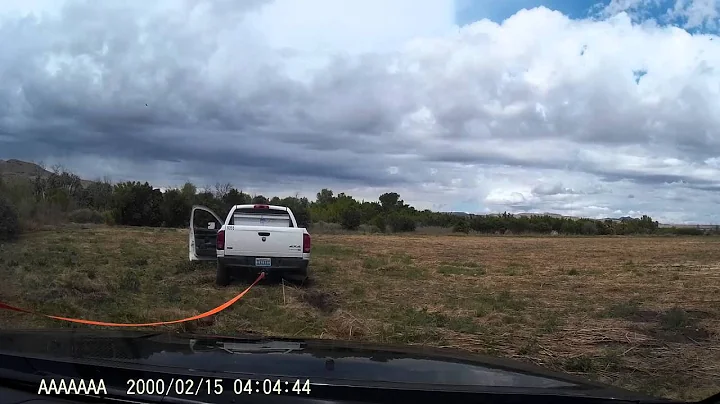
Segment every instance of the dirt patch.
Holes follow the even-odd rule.
[[[659,320],[662,315],[663,314],[656,311],[648,310],[638,310],[626,317],[626,319],[635,322],[642,322],[646,323],[655,322],[659,321]]]
[[[339,308],[339,304],[337,294],[314,289],[309,290],[301,290],[297,299],[326,314],[331,313]]]
[[[707,330],[701,327],[688,326],[680,329],[667,330],[669,329],[655,328],[649,330],[649,335],[661,341],[679,343],[696,343],[709,341],[713,335]]]
[[[625,319],[635,322],[647,323],[643,326],[633,327],[637,330],[660,341],[676,343],[694,343],[710,341],[714,334],[698,324],[700,321],[710,315],[707,312],[695,310],[686,310],[676,307],[666,311],[638,310],[634,312]]]
[[[708,313],[703,311],[693,310],[685,310],[676,308],[667,311],[637,310],[625,318],[628,320],[635,322],[654,322],[663,323],[665,327],[674,328],[677,326],[682,327],[688,325],[697,323],[698,321],[708,317]]]
[[[703,341],[707,341],[712,337],[712,333],[697,324],[703,319],[708,317],[708,313],[695,310],[686,310],[676,307],[661,314],[659,318],[659,327],[655,333],[656,338],[671,342],[684,342],[695,343]]]

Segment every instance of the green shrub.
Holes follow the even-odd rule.
[[[357,230],[362,223],[362,212],[359,207],[354,206],[350,206],[340,211],[340,223],[343,229],[350,230]]]
[[[453,228],[453,232],[458,232],[462,233],[469,234],[470,230],[470,226],[468,221],[466,220],[462,220],[455,224]]]
[[[91,209],[85,208],[72,211],[68,214],[68,221],[75,223],[91,223],[100,224],[105,222],[105,219],[101,213]]]
[[[386,232],[387,225],[385,216],[381,214],[379,214],[372,219],[371,224],[375,227],[378,232],[382,232],[382,233]]]
[[[115,219],[115,217],[112,211],[102,211],[101,214],[103,218],[103,222],[107,225],[111,226],[116,224]]]
[[[161,191],[153,187],[147,182],[143,183],[137,182],[123,182],[115,185],[113,193],[113,215],[116,223],[121,225],[138,226],[159,227],[162,223],[162,215],[161,206],[163,199],[163,195]],[[207,193],[209,197],[214,199],[211,193]]]
[[[695,228],[672,228],[672,230],[675,234],[680,235],[686,235],[690,236],[690,235],[694,236],[703,235],[703,231],[701,229]]]
[[[10,241],[15,239],[19,236],[21,229],[18,214],[14,206],[7,200],[3,198],[0,198],[0,241]]]
[[[412,232],[416,230],[416,221],[409,215],[396,212],[390,214],[388,218],[388,223],[393,233],[402,232]]]
[[[595,222],[588,222],[590,221],[583,223],[581,229],[581,233],[584,235],[596,235],[598,234],[598,230],[597,226]]]

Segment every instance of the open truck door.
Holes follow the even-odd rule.
[[[216,239],[218,231],[223,224],[223,220],[215,213],[207,207],[197,205],[192,207],[190,218],[189,241],[189,257],[190,261],[213,261],[217,260],[217,241]]]

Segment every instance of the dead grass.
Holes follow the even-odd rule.
[[[275,335],[354,339],[379,342],[423,344],[452,347],[510,357],[655,395],[679,399],[698,399],[720,390],[720,251],[717,238],[565,237],[489,237],[446,235],[320,235],[314,237],[311,284],[303,286],[263,282],[239,303],[214,318],[167,329],[225,334],[247,330]],[[99,226],[74,226],[27,234],[17,244],[0,246],[0,300],[48,313],[119,322],[141,322],[173,319],[199,313],[230,299],[247,285],[247,280],[221,289],[214,286],[214,266],[187,262],[187,233],[181,230],[114,228]],[[72,327],[76,325],[10,312],[0,312],[1,327]]]

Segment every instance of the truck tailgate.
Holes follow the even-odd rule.
[[[302,258],[303,254],[303,230],[299,228],[276,227],[260,226],[232,226],[226,230],[225,255],[248,256],[248,255],[270,257],[293,257]]]

